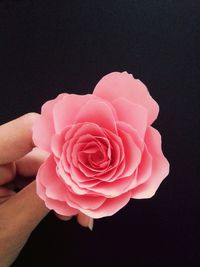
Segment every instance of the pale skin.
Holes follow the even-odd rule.
[[[7,267],[12,264],[27,241],[32,231],[49,212],[43,201],[36,195],[36,185],[34,180],[17,193],[7,188],[5,185],[13,181],[17,175],[25,177],[35,176],[39,167],[48,155],[34,146],[32,139],[32,126],[38,114],[34,113],[30,113],[0,126],[0,259],[1,267]],[[92,229],[93,225],[93,219],[81,213],[77,214],[77,220],[80,225]],[[67,217],[56,214],[56,216],[63,220],[68,220],[72,217]]]

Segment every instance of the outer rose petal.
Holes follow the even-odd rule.
[[[57,102],[54,108],[53,114],[54,116],[55,125],[55,129],[57,133],[61,132],[67,125],[69,125],[73,124],[77,114],[83,106],[85,104],[89,101],[92,100],[97,99],[97,97],[91,94],[84,95],[66,94],[61,100]]]
[[[36,178],[37,192],[40,197],[44,200],[47,207],[54,210],[58,213],[62,215],[70,216],[74,215],[78,213],[78,210],[75,209],[66,204],[67,195],[67,191],[65,188],[64,184],[61,182],[56,174],[56,166],[52,154],[41,166],[39,170]]]
[[[124,98],[118,98],[112,102],[112,104],[115,108],[118,118],[119,121],[122,121],[127,123],[131,125],[138,133],[143,140],[145,133],[147,127],[147,123],[148,115],[147,110],[143,107],[137,104],[135,104],[131,102]]]
[[[105,99],[111,102],[116,99],[120,97],[126,98],[128,100],[132,102],[140,105],[146,108],[148,112],[148,125],[152,124],[158,115],[159,109],[158,105],[150,95],[145,85],[138,79],[134,79],[132,75],[125,72],[119,73],[121,72],[112,72],[101,79],[96,86],[93,93],[95,95]]]
[[[121,175],[121,177],[126,177],[132,175],[138,166],[141,160],[141,152],[137,145],[136,145],[134,141],[131,137],[131,135],[124,131],[120,129],[119,130],[119,135],[122,139],[123,144],[124,148],[125,158],[124,157],[125,163],[125,169]]]
[[[55,210],[58,214],[66,216],[71,216],[71,214],[77,215],[77,211],[74,209],[68,206],[65,205],[67,204],[63,201],[56,200],[50,199],[46,196],[45,191],[46,191],[44,186],[38,181],[36,184],[36,190],[39,197],[43,200],[44,200],[45,204],[47,208]]]
[[[152,157],[152,171],[151,175],[147,181],[135,188],[132,192],[132,198],[140,199],[143,198],[149,198],[153,196],[161,183],[166,176],[168,175],[169,171],[169,164],[167,160],[164,156],[162,152],[161,145],[161,137],[158,131],[152,127],[148,127],[145,138],[145,142],[147,146],[148,150]]]
[[[81,212],[93,218],[99,218],[113,215],[114,214],[122,208],[129,202],[131,195],[131,194],[132,193],[128,192],[126,193],[114,198],[108,198],[98,209],[94,210],[90,210],[80,209]]]
[[[98,125],[103,128],[105,128],[115,133],[116,133],[116,123],[115,121],[116,119],[112,110],[110,106],[105,102],[102,101],[104,100],[93,100],[91,101],[90,101],[82,107],[76,117],[75,123],[85,122],[89,122],[94,123]]]
[[[36,146],[49,152],[51,151],[51,138],[53,134],[54,136],[55,131],[53,117],[53,109],[55,104],[67,94],[64,93],[59,95],[58,94],[57,98],[48,101],[43,105],[41,110],[41,114],[36,121],[33,126],[33,141]]]
[[[138,167],[137,179],[138,185],[143,183],[147,181],[151,175],[152,173],[152,158],[145,145],[142,156],[141,163]]]

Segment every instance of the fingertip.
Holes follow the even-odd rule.
[[[12,163],[10,163],[3,165],[0,166],[0,176],[1,174],[0,181],[0,185],[3,185],[8,183],[14,179],[16,172],[16,165],[13,161]]]
[[[80,225],[84,227],[88,227],[91,231],[93,230],[94,222],[93,218],[90,217],[82,213],[79,213],[77,216],[77,220]]]
[[[63,221],[67,221],[71,220],[73,216],[66,216],[60,215],[56,213],[55,212],[56,217]]]
[[[1,154],[0,163],[1,165],[6,164],[8,163],[19,159],[28,153],[33,149],[34,145],[32,139],[32,126],[39,115],[36,113],[28,113],[18,118],[8,122],[2,125],[0,125],[0,141],[1,139],[0,148],[0,156]]]

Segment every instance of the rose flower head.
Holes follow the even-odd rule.
[[[150,198],[154,195],[160,184],[169,172],[169,163],[162,153],[160,133],[151,126],[160,111],[158,105],[150,95],[146,87],[142,82],[126,72],[112,72],[101,79],[96,86],[92,94],[82,95],[63,93],[56,98],[45,103],[42,107],[41,114],[33,127],[33,140],[36,146],[50,153],[46,161],[41,165],[36,178],[37,193],[49,209],[53,210],[60,215],[71,216],[81,212],[93,218],[98,218],[112,215],[128,203],[131,198],[136,199]]]

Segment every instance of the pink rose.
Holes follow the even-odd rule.
[[[103,77],[96,86],[93,93],[88,95],[62,94],[56,98],[45,103],[42,108],[41,115],[33,127],[33,138],[35,145],[49,152],[49,157],[40,168],[36,178],[38,195],[44,200],[47,207],[54,210],[59,214],[69,216],[74,215],[81,212],[91,217],[96,218],[112,215],[128,203],[131,198],[139,199],[152,197],[163,180],[169,174],[169,164],[161,149],[161,137],[158,131],[150,126],[158,115],[159,107],[150,95],[146,87],[142,82],[126,72],[113,72]]]

